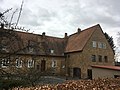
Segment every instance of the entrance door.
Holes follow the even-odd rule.
[[[45,71],[46,62],[47,61],[43,60],[41,62],[41,70],[42,72]]]
[[[88,69],[87,71],[88,75],[88,79],[92,79],[92,69]]]
[[[73,77],[76,77],[81,78],[81,69],[79,68],[73,68]]]

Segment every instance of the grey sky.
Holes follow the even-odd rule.
[[[45,32],[46,32],[47,35],[63,37],[65,32],[66,32],[69,34],[76,32],[76,30],[78,27],[82,29],[83,29],[87,28],[96,24],[100,24],[104,32],[106,32],[110,35],[116,40],[117,35],[116,37],[118,31],[120,31],[120,0],[24,0],[24,4],[22,14],[19,22],[19,26],[22,26],[26,28],[27,29],[31,29],[30,32],[34,31],[34,33],[42,34],[40,33]],[[20,8],[20,3],[21,5],[22,0],[0,0],[0,11],[2,12],[7,9],[9,8],[13,8],[13,9],[9,14],[13,12],[16,8]],[[14,20],[12,21],[15,21],[18,15],[18,11],[14,16]],[[6,16],[8,16],[7,13]]]

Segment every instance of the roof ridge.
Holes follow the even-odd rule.
[[[92,28],[95,28],[97,26],[101,26],[98,24],[95,25],[90,27],[82,30],[81,32],[88,30]],[[72,35],[79,34],[76,32],[70,35],[68,36],[71,37]]]

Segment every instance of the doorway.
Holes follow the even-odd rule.
[[[76,67],[77,68],[73,68],[73,77],[76,77],[81,78],[81,69]]]
[[[87,71],[88,77],[88,79],[92,79],[92,69],[88,69]]]
[[[41,62],[41,72],[45,71],[46,63],[45,59],[44,61],[43,59]]]

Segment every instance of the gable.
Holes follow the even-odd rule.
[[[96,48],[99,50],[104,50],[102,51],[106,50],[104,51],[110,51],[108,52],[114,53],[112,49],[105,36],[103,30],[102,32],[102,28],[99,26],[100,27],[96,27],[96,29],[91,36],[87,42],[84,48],[86,47],[87,48],[93,48],[93,42],[96,42]],[[105,45],[105,47],[100,47],[100,44]]]
[[[65,51],[66,53],[69,52],[82,51],[88,41],[93,33],[96,29],[98,26],[99,28],[99,25],[95,25],[95,26],[88,28],[84,30],[79,33],[76,33],[70,36],[69,36],[67,44]]]

